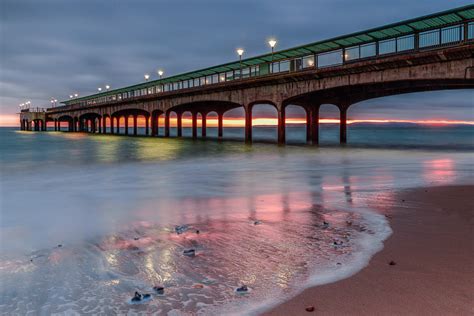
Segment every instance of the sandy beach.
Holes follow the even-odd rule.
[[[296,297],[270,311],[265,315],[306,315],[310,314],[327,315],[474,315],[474,248],[473,244],[474,204],[474,185],[463,186],[431,187],[401,191],[395,195],[395,206],[382,212],[389,218],[393,233],[384,244],[384,249],[373,257],[368,266],[350,278],[334,283],[307,289]],[[313,306],[315,311],[309,312],[305,308]],[[378,208],[375,200],[374,209]]]

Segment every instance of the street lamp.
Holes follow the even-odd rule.
[[[239,60],[240,68],[239,78],[242,79],[242,56],[244,52],[244,49],[240,48],[239,47],[236,51],[239,56]]]
[[[107,91],[110,89],[110,85],[106,85],[105,87]]]
[[[75,93],[74,96],[75,97],[77,98],[78,97],[78,93]]]
[[[71,95],[69,96],[71,100],[74,96],[72,95]]]
[[[157,71],[158,74],[160,79],[162,79],[162,77],[164,73],[164,71],[160,69],[160,70]]]
[[[277,42],[275,39],[270,39],[268,42],[269,46],[270,45],[272,53],[271,54],[272,70],[272,74],[273,72],[273,68],[274,52],[274,47],[276,46]]]
[[[100,88],[99,86],[98,91],[101,92],[102,90],[101,86]]]
[[[150,77],[150,75],[148,74],[146,74],[144,75],[145,81],[148,81]]]

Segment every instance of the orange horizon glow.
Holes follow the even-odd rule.
[[[406,119],[354,119],[346,121],[348,124],[361,123],[407,123],[429,125],[474,125],[474,121],[438,119],[407,120]],[[0,115],[0,127],[19,127],[19,119],[18,115],[13,114],[11,115]],[[253,118],[252,122],[252,126],[277,126],[278,122],[278,118]],[[245,118],[224,118],[223,121],[224,127],[245,127]],[[286,118],[286,124],[298,125],[302,125],[306,124],[306,118]],[[217,117],[208,117],[206,121],[208,127],[218,127],[218,122]],[[339,124],[339,119],[320,119],[319,124]],[[192,127],[192,119],[189,117],[182,117],[182,127]],[[170,117],[170,127],[177,127],[177,117]],[[145,127],[145,120],[143,117],[139,117],[137,121],[139,127]],[[160,116],[159,123],[160,127],[164,127],[164,118]],[[199,127],[203,124],[199,116],[197,122]],[[119,121],[122,128],[124,125],[123,118]],[[129,127],[133,126],[131,117],[129,119]],[[48,122],[48,126],[53,126],[52,122]],[[63,122],[64,126],[67,126],[67,122]],[[107,120],[107,124],[109,124],[109,120]]]

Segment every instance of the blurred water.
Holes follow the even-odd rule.
[[[324,145],[319,148],[308,146],[279,146],[259,142],[248,147],[240,141],[225,142],[141,137],[136,138],[85,134],[20,132],[4,128],[0,129],[1,194],[0,233],[0,311],[5,314],[44,314],[73,312],[110,314],[135,312],[160,313],[196,312],[213,314],[254,312],[290,297],[307,286],[329,282],[351,275],[363,267],[391,232],[383,213],[395,203],[393,190],[416,186],[464,183],[472,180],[472,127],[351,127],[348,146]],[[136,290],[153,293],[153,285],[164,285],[166,294],[141,305],[131,305],[128,300]],[[303,142],[305,133],[303,128],[288,129],[289,143]],[[323,144],[337,139],[337,128],[322,127]],[[255,138],[271,141],[275,135],[271,128],[255,129]],[[225,136],[236,139],[244,135],[241,129],[225,129]],[[174,231],[174,226],[188,223],[190,230],[178,236]],[[252,291],[245,295],[237,295],[234,289],[245,283]],[[182,256],[183,249],[195,248],[198,254],[193,258]],[[369,209],[367,204],[376,198],[379,206],[376,210]]]

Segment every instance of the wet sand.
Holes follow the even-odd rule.
[[[436,187],[408,190],[397,193],[395,197],[396,205],[388,210],[383,210],[377,205],[372,206],[386,214],[390,221],[393,233],[384,244],[384,249],[373,257],[368,266],[350,278],[334,283],[307,289],[296,297],[270,311],[266,315],[462,315],[474,315],[474,185],[464,186]],[[309,306],[314,306],[314,311],[308,313],[305,309]],[[390,265],[389,261],[394,261],[396,265]]]

